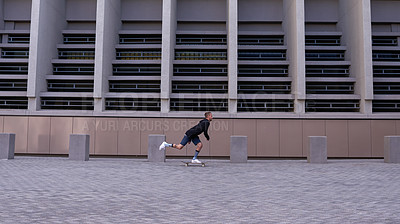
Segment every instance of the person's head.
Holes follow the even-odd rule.
[[[208,121],[212,121],[213,117],[211,112],[207,112],[203,115],[205,115],[205,119],[210,120]]]

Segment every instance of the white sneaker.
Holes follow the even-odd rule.
[[[159,150],[161,150],[165,149],[168,144],[167,142],[166,144],[165,140],[159,147]]]
[[[192,159],[192,163],[202,163],[200,160],[196,159]]]

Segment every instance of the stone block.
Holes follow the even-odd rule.
[[[309,149],[307,161],[310,163],[327,163],[327,137],[325,136],[308,136],[309,145]]]
[[[90,139],[90,135],[84,134],[72,134],[70,135],[69,146],[69,159],[71,160],[84,161],[88,161],[89,159],[89,153]]]
[[[4,160],[14,159],[15,145],[15,134],[11,133],[0,133],[0,159],[6,159]]]
[[[160,146],[162,142],[164,142],[166,138],[165,135],[157,135],[151,134],[153,135],[149,135],[148,140],[148,161],[151,162],[165,162],[166,154],[166,150],[159,150],[159,146]]]
[[[230,139],[230,161],[234,163],[246,163],[248,158],[248,151],[247,136],[231,136]]]
[[[400,163],[400,136],[385,136],[384,139],[384,162],[387,163]]]

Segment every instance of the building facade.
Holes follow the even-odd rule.
[[[209,142],[205,141],[203,156],[229,156],[229,135],[247,135],[249,157],[306,157],[307,135],[328,135],[328,157],[383,157],[383,135],[400,135],[400,1],[394,0],[78,0],[0,0],[0,131],[17,133],[16,152],[32,154],[67,154],[69,133],[89,133],[91,137],[91,155],[128,155],[139,156],[147,154],[147,135],[152,134],[165,134],[168,141],[179,142],[184,132],[198,121],[206,110],[214,114]],[[167,155],[182,156],[191,155],[195,146],[190,145],[181,151],[167,151]]]

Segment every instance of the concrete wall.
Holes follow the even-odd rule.
[[[121,20],[161,20],[162,12],[162,7],[163,1],[161,0],[153,0],[139,1],[125,0],[121,0],[121,5],[123,5],[121,13]]]
[[[258,0],[237,0],[238,8],[238,15],[241,21],[271,21],[275,22],[278,21],[282,21],[283,17],[282,2],[281,0],[272,0],[268,1]]]
[[[388,96],[373,96],[372,64],[371,51],[371,22],[397,23],[399,17],[391,7],[398,9],[400,5],[394,1],[346,0],[214,0],[201,1],[197,0],[115,0],[111,1],[103,0],[0,0],[0,27],[4,28],[5,37],[11,28],[1,22],[30,24],[30,30],[28,86],[27,91],[0,91],[3,97],[29,97],[28,110],[24,109],[13,110],[1,109],[0,114],[4,116],[12,115],[27,116],[91,116],[167,118],[184,117],[195,118],[205,112],[170,112],[171,77],[173,72],[176,33],[198,34],[207,33],[227,34],[227,43],[228,61],[218,62],[228,66],[228,77],[229,83],[228,94],[218,96],[230,102],[228,112],[215,113],[219,118],[286,119],[397,119],[400,113],[372,113],[372,99],[399,100],[399,94],[392,94]],[[151,94],[156,99],[161,98],[161,110],[156,112],[152,111],[104,111],[104,101],[108,93],[108,79],[112,74],[112,65],[118,43],[118,34],[122,32],[130,33],[159,33],[162,25],[161,93]],[[237,113],[237,67],[238,63],[237,52],[242,46],[238,46],[237,34],[242,33],[284,35],[285,41],[284,46],[265,46],[260,49],[287,49],[287,61],[282,61],[289,64],[289,75],[292,82],[290,94],[249,94],[248,99],[259,97],[269,99],[283,98],[294,99],[295,107],[294,112],[270,113]],[[316,31],[323,26],[325,31],[335,31],[343,34],[341,49],[346,49],[346,62],[350,63],[351,78],[355,78],[355,93],[345,97],[360,99],[361,108],[360,112],[339,113],[305,113],[304,103],[307,98],[305,84],[305,30],[309,24]],[[52,73],[52,59],[57,59],[57,44],[62,45],[62,33],[65,29],[79,33],[96,33],[94,88],[93,92],[64,92],[56,93],[48,91],[46,76]],[[95,110],[45,110],[40,108],[40,100],[42,96],[69,97],[95,97]],[[147,98],[148,94],[115,93],[116,97],[132,97]],[[254,61],[247,64],[273,65],[283,62],[271,61]],[[213,99],[213,94],[193,94],[188,97]],[[126,64],[159,63],[158,61],[130,61]],[[14,62],[23,63],[28,59],[9,59]],[[328,95],[328,99],[342,99],[341,96]],[[398,27],[398,24],[383,24],[387,27]],[[212,48],[225,50],[225,46],[213,46]],[[88,63],[69,61],[65,63]],[[198,48],[205,51],[206,45]],[[154,48],[146,45],[143,49]],[[10,48],[20,48],[21,46],[13,47],[11,43]],[[217,63],[210,60],[210,64]]]
[[[95,21],[96,19],[96,0],[65,0],[66,4],[65,3],[66,15],[66,19],[68,20],[83,21]]]
[[[305,5],[305,20],[308,22],[337,22],[339,15],[338,0],[323,0],[325,1],[317,0],[306,0],[304,1]]]
[[[328,157],[362,158],[383,157],[384,149],[384,136],[391,135],[400,135],[400,120],[322,120],[266,119],[214,119],[211,123],[209,133],[211,140],[207,141],[202,134],[199,139],[205,144],[201,156],[229,156],[229,141],[231,135],[243,135],[248,136],[248,156],[253,157],[307,157],[307,136],[328,136]],[[68,143],[70,134],[90,134],[90,155],[99,155],[143,156],[147,155],[148,134],[165,134],[168,142],[179,143],[185,131],[197,123],[201,119],[135,118],[73,117],[44,117],[22,116],[0,116],[0,131],[6,133],[16,133],[16,153],[41,154],[68,154]],[[189,144],[182,151],[167,149],[167,156],[191,156],[195,150],[193,144]]]
[[[31,4],[32,0],[3,0],[4,8],[4,20],[19,21],[29,21],[31,18]]]
[[[180,21],[225,21],[227,13],[226,9],[226,0],[205,0],[201,1],[193,0],[177,0],[177,20]]]
[[[371,15],[374,22],[385,22],[389,21],[395,23],[399,23],[400,21],[400,15],[398,12],[398,8],[400,7],[400,3],[399,1],[387,0],[372,0],[371,3],[371,7],[372,11]]]

